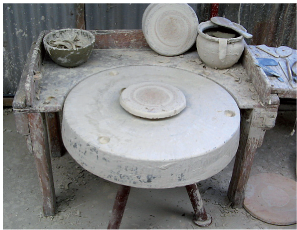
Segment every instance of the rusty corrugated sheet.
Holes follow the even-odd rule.
[[[115,4],[112,3],[108,4],[85,4],[86,29],[93,30],[123,29],[141,29],[142,16],[146,8],[149,4]],[[194,10],[197,14],[201,12],[202,18],[205,14],[204,10],[210,4],[189,4]],[[209,10],[207,8],[207,13]]]
[[[248,31],[248,32],[253,34],[253,38],[246,41],[252,45],[266,44],[267,46],[278,47],[284,45],[296,49],[296,4],[219,4],[219,15],[227,18],[244,26]]]

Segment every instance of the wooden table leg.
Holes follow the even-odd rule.
[[[61,157],[65,151],[66,151],[62,140],[60,122],[59,113],[57,112],[50,112],[45,114],[46,118],[47,129],[49,145],[50,152],[52,157]]]
[[[192,206],[194,210],[194,215],[193,220],[195,224],[201,227],[205,227],[210,225],[212,222],[212,217],[208,214],[206,212],[203,203],[203,201],[199,192],[198,188],[196,184],[193,184],[185,186],[187,190]]]
[[[252,110],[241,110],[241,124],[240,128],[241,130],[239,146],[236,155],[233,171],[232,177],[229,186],[228,193],[228,197],[232,203],[232,207],[242,207],[243,205],[245,188],[248,181],[254,158],[257,148],[261,146],[263,142],[264,137],[266,130],[272,128],[275,124],[275,120],[277,115],[278,105],[272,105],[268,108],[256,108]]]
[[[27,113],[23,113],[15,111],[14,112],[15,121],[17,132],[22,135],[26,138],[27,147],[30,153],[32,153],[32,147],[30,133],[29,124],[28,115]]]
[[[52,171],[50,155],[48,145],[48,140],[45,121],[44,114],[40,113],[29,113],[28,116],[30,132],[31,139],[32,145],[32,149],[34,156],[40,183],[42,191],[43,199],[43,211],[45,216],[51,216],[55,215],[56,201],[54,186]]]
[[[131,186],[120,185],[120,187],[117,193],[113,208],[111,218],[109,222],[108,229],[119,229],[124,212],[125,208],[128,198],[130,191]]]

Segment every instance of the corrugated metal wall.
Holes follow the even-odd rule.
[[[85,13],[86,29],[91,30],[97,30],[120,29],[141,29],[142,16],[146,8],[150,4],[85,4]],[[199,17],[199,21],[204,21],[209,19],[210,4],[189,4],[195,11]],[[208,13],[204,14],[205,9]]]
[[[141,29],[141,21],[143,13],[146,8],[149,4],[85,4],[85,13],[86,29],[91,30],[98,30],[119,29]]]
[[[296,4],[219,4],[219,16],[224,16],[228,18],[232,21],[236,22],[247,28],[249,33],[253,34],[253,38],[249,42],[254,45],[265,44],[269,46],[276,47],[284,45],[296,49]]]
[[[67,28],[79,28],[91,30],[96,29],[102,30],[109,29],[141,29],[142,15],[148,4],[108,4],[103,4],[3,4],[3,92],[4,95],[11,94],[15,94],[25,61],[31,45],[36,39],[39,33],[44,30]],[[296,4],[219,4],[219,16],[224,16],[243,25],[254,37],[249,42],[252,44],[265,44],[269,46],[275,46],[286,45],[296,49]],[[196,12],[200,22],[209,20],[211,13],[211,4],[189,4]]]
[[[41,31],[51,29],[58,29],[68,27],[76,28],[76,4],[3,4],[3,80],[3,94],[15,94],[22,71],[22,69],[25,63],[27,54],[29,52],[32,42],[36,40]]]

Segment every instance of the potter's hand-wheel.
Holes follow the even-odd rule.
[[[157,119],[169,117],[173,116],[181,112],[186,106],[186,100],[184,95],[179,89],[168,84],[163,83],[159,82],[144,82],[140,83],[134,84],[123,90],[120,97],[120,103],[123,108],[130,113],[137,116],[150,119]]]
[[[237,150],[239,141],[240,113],[238,106],[230,94],[220,86],[214,82],[194,73],[179,69],[159,66],[126,66],[100,72],[88,77],[73,88],[69,93],[65,101],[63,111],[62,136],[65,146],[73,158],[85,169],[102,178],[119,184],[142,188],[168,188],[189,185],[210,177],[219,172],[229,164]],[[184,94],[186,101],[186,107],[177,115],[161,119],[146,119],[130,114],[120,104],[120,97],[131,85],[149,82],[169,85],[178,89]]]

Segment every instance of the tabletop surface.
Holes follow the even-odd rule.
[[[33,104],[34,109],[41,112],[46,111],[61,111],[63,106],[64,101],[69,91],[78,83],[88,77],[101,71],[122,66],[142,65],[163,66],[172,67],[178,69],[183,69],[203,76],[216,82],[224,87],[234,98],[241,109],[248,109],[252,108],[259,103],[257,93],[252,83],[245,70],[241,64],[237,64],[231,68],[223,70],[215,70],[204,65],[199,58],[197,52],[189,52],[183,55],[172,57],[167,57],[156,54],[153,50],[111,49],[94,50],[87,62],[80,66],[73,68],[67,68],[61,67],[54,63],[49,59],[44,60],[41,71],[42,73],[40,77]]]
[[[207,178],[222,170],[231,160],[235,154],[238,146],[240,117],[240,112],[236,102],[228,92],[217,84],[206,78],[188,71],[173,68],[157,66],[129,66],[115,68],[97,73],[83,80],[71,90],[65,101],[63,112],[62,134],[64,144],[69,152],[84,168],[98,176],[114,182],[137,187],[149,187],[160,188],[181,186],[193,183]],[[122,108],[119,101],[121,90],[133,84],[143,82],[160,82],[172,85],[182,91],[186,98],[186,108],[179,114],[170,118],[155,120],[150,120],[134,116]]]

